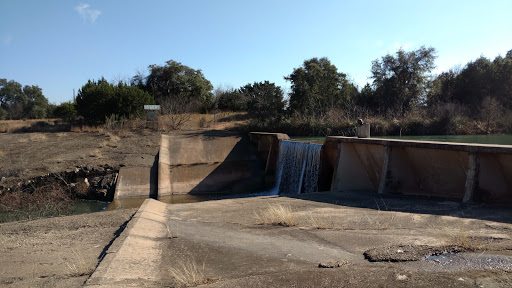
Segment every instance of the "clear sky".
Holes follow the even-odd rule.
[[[438,52],[436,72],[444,71],[457,65],[464,65],[482,55],[491,59],[512,49],[512,1],[429,0],[385,1],[321,1],[278,0],[268,1],[209,1],[205,0],[173,1],[134,1],[122,0],[96,1],[90,0],[80,1],[0,0],[0,78],[17,81],[24,85],[39,85],[50,102],[57,104],[72,99],[73,89],[77,90],[89,80],[104,76],[108,81],[129,79],[152,64],[164,65],[167,60],[174,60],[195,69],[200,69],[216,88],[220,85],[238,87],[252,82],[268,80],[289,90],[290,83],[283,79],[306,60],[315,57],[326,57],[359,86],[364,86],[370,76],[371,62],[402,47],[406,50],[417,49],[422,45],[435,47]]]

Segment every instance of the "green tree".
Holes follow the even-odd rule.
[[[139,86],[144,86],[146,91],[150,92],[155,98],[156,102],[164,106],[174,105],[172,103],[180,103],[179,106],[187,106],[185,110],[201,110],[205,111],[210,109],[213,104],[213,87],[209,80],[205,78],[201,70],[195,70],[176,61],[168,60],[164,66],[154,65],[149,66],[150,74],[144,79],[139,74],[131,80]]]
[[[432,82],[428,91],[427,98],[427,104],[430,108],[439,103],[450,103],[455,102],[454,95],[456,84],[457,77],[459,74],[458,72],[452,69],[447,72],[443,72],[436,77]]]
[[[24,118],[37,119],[47,118],[48,100],[42,93],[42,89],[34,85],[22,87],[21,84],[13,80],[8,81],[5,79],[0,79],[0,106],[3,111],[4,118],[11,119],[20,119]]]
[[[248,101],[247,105],[249,114],[252,118],[264,123],[266,123],[277,120],[281,117],[284,111],[285,103],[283,100],[283,92],[279,86],[277,86],[273,83],[269,83],[269,80],[264,82],[256,82],[252,84],[248,84],[241,88],[239,92],[243,93]]]
[[[336,108],[343,108],[352,96],[358,93],[355,86],[347,80],[346,74],[338,72],[337,68],[326,58],[314,58],[304,61],[302,67],[294,69],[293,73],[284,78],[292,83],[289,103],[291,111],[300,113],[309,116],[317,116],[325,114],[329,109]]]
[[[388,54],[380,59],[374,60],[371,68],[374,89],[379,103],[379,110],[385,113],[390,113],[396,116],[403,116],[407,114],[411,108],[425,100],[426,89],[431,76],[430,73],[435,67],[434,63],[436,56],[436,51],[433,47],[426,48],[422,45],[418,50],[407,52],[401,48],[396,52],[396,56]]]
[[[42,94],[42,89],[37,86],[30,86],[26,85],[23,89],[23,92],[25,96],[26,102],[24,108],[24,113],[25,117],[33,119],[40,119],[47,118],[48,99],[44,97],[43,92]]]
[[[89,80],[79,91],[76,101],[76,107],[78,114],[82,116],[90,123],[97,124],[104,123],[106,118],[113,115],[130,119],[138,117],[144,113],[143,106],[149,104],[154,104],[154,100],[152,96],[137,87],[127,85],[126,83],[120,82],[116,85],[109,83],[102,77],[98,82]]]
[[[73,103],[69,102],[64,102],[54,108],[53,112],[53,116],[67,121],[70,122],[75,119],[77,115],[77,111],[75,106]]]
[[[231,88],[225,89],[227,90],[216,89],[215,98],[216,107],[219,109],[229,111],[247,111],[247,103],[248,99],[240,90]]]
[[[485,97],[493,95],[494,85],[495,84],[494,69],[493,63],[488,59],[484,57],[481,57],[476,60],[468,63],[457,77],[453,97],[453,101],[463,104],[469,105],[473,109],[479,109],[482,102]]]

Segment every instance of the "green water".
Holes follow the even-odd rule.
[[[447,142],[468,143],[489,144],[508,145],[512,145],[512,135],[439,135],[435,136],[381,136],[373,137],[371,138],[386,139],[408,140],[425,141],[434,141]],[[325,139],[325,137],[290,137],[295,140],[318,141],[323,142]]]

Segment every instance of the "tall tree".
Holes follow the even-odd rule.
[[[13,80],[8,81],[5,79],[0,79],[0,109],[2,109],[1,113],[3,118],[14,119],[30,118],[31,119],[41,119],[47,117],[48,105],[48,99],[42,94],[42,89],[34,85],[22,87],[21,84]]]
[[[338,72],[337,68],[326,58],[314,58],[304,61],[302,67],[294,69],[293,73],[284,78],[292,83],[289,103],[291,111],[310,116],[315,116],[325,114],[329,109],[343,107],[351,96],[357,93],[355,86],[347,80],[346,74]]]
[[[164,66],[154,65],[149,65],[150,73],[145,79],[145,90],[151,93],[159,104],[163,104],[171,102],[185,103],[188,105],[193,106],[194,110],[206,110],[210,109],[213,103],[212,84],[204,76],[201,70],[195,70],[176,61],[168,60]],[[141,76],[137,74],[131,82],[141,87]]]
[[[256,82],[252,84],[248,84],[239,89],[248,100],[248,112],[251,117],[261,122],[266,123],[279,119],[283,113],[285,104],[283,97],[283,92],[280,87],[268,81]]]
[[[488,59],[482,56],[476,60],[468,63],[457,77],[455,85],[455,90],[453,94],[453,100],[459,103],[466,104],[474,109],[480,107],[484,98],[494,94],[494,67],[492,62]]]
[[[220,89],[216,89],[215,94],[215,102],[217,108],[222,110],[235,111],[247,111],[247,104],[248,98],[238,89],[229,88],[225,90]]]
[[[154,104],[154,100],[152,96],[137,87],[127,85],[126,83],[120,82],[116,85],[109,83],[102,77],[98,82],[89,80],[79,91],[76,101],[76,107],[78,114],[82,116],[90,123],[99,124],[104,122],[107,117],[114,115],[118,117],[131,118],[140,117],[143,113],[143,106],[147,104]]]
[[[425,98],[427,84],[430,79],[430,73],[435,67],[434,63],[436,56],[436,51],[433,47],[426,48],[422,45],[418,50],[407,52],[401,48],[397,51],[395,56],[388,54],[380,59],[374,60],[371,68],[373,83],[373,87],[377,95],[381,111],[385,113],[391,113],[397,116],[403,116],[407,114],[411,107],[426,99]]]

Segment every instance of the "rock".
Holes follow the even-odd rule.
[[[87,178],[84,178],[84,182],[87,186],[88,188],[90,186],[89,182]]]
[[[6,181],[6,177],[1,177],[0,182],[1,183],[7,182]]]
[[[94,177],[91,181],[90,183],[94,186],[98,186],[101,184],[99,184],[101,180],[101,177]]]
[[[99,172],[103,172],[106,170],[102,167],[96,167],[95,170]]]
[[[347,263],[345,262],[334,261],[331,261],[327,262],[323,262],[318,264],[318,267],[321,268],[338,268]]]
[[[85,167],[86,171],[93,171],[93,167],[90,165],[88,165]]]
[[[109,188],[110,185],[111,187],[113,183],[113,177],[112,175],[108,175],[102,178],[104,179],[101,180],[101,184],[100,184],[102,188]]]
[[[102,194],[103,197],[106,197],[107,195],[107,189],[101,189],[97,191],[99,192],[97,193]]]

